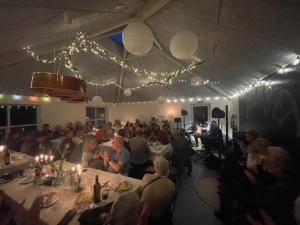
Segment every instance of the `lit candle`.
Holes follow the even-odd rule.
[[[114,134],[115,138],[117,135],[116,131]]]
[[[44,154],[40,154],[40,159],[43,160],[44,156]]]
[[[75,167],[73,165],[72,169],[73,173],[75,171]]]
[[[39,162],[39,156],[36,156],[35,159],[36,162]]]
[[[4,145],[0,145],[0,153],[2,153],[4,151],[5,147]]]
[[[49,160],[48,159],[48,155],[45,155],[45,161]]]
[[[50,157],[50,161],[53,161],[54,157],[52,154]]]
[[[78,175],[80,176],[82,172],[81,168],[79,168],[77,172]]]

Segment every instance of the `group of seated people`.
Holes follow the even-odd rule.
[[[253,131],[237,135],[237,147],[233,153],[227,155],[220,171],[219,184],[220,208],[215,213],[218,218],[229,224],[274,225],[292,225],[299,224],[299,207],[300,197],[295,201],[300,194],[299,174],[296,168],[295,157],[292,157],[290,152],[281,147],[274,146],[266,139],[258,136],[256,132]],[[298,202],[298,205],[294,202]]]

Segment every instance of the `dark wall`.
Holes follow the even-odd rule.
[[[279,145],[289,149],[291,151],[300,152],[299,146],[300,140],[300,73],[291,73],[287,74],[277,74],[271,77],[270,80],[275,82],[275,85],[270,89],[266,87],[259,87],[250,92],[245,95],[240,97],[239,104],[240,131],[257,130],[260,134],[262,136],[270,140],[275,145]]]

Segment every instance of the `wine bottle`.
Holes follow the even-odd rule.
[[[9,165],[11,160],[10,154],[8,148],[5,153],[4,158],[5,165]]]
[[[98,175],[96,175],[95,183],[93,189],[94,190],[93,197],[94,203],[96,203],[100,202],[100,196],[101,186],[98,179]]]

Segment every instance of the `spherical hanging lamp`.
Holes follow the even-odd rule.
[[[158,103],[162,104],[166,102],[166,98],[163,96],[159,96],[157,99]]]
[[[198,48],[198,39],[196,35],[192,32],[188,30],[183,30],[172,37],[170,44],[170,50],[173,56],[178,59],[182,60],[189,59],[194,55]]]
[[[92,102],[97,105],[103,104],[102,103],[102,97],[98,96],[94,96],[92,99]]]
[[[131,96],[131,90],[129,89],[125,89],[124,91],[124,95],[127,97]]]
[[[149,27],[142,22],[135,22],[128,24],[123,31],[122,35],[123,41],[124,46],[127,51],[134,55],[140,56],[144,55],[150,51],[152,47],[154,38],[152,32]]]

